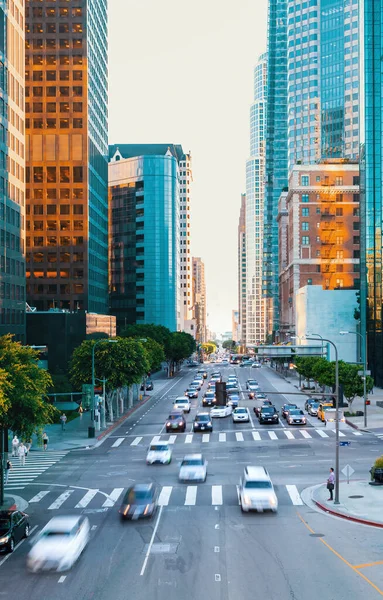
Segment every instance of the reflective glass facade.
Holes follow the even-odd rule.
[[[15,339],[25,343],[25,185],[24,93],[25,89],[24,66],[24,3],[20,0],[15,0],[11,3],[1,0],[0,5],[0,335],[13,332]]]
[[[130,153],[129,145],[121,146],[121,154],[117,147],[111,147],[109,169],[110,251],[110,301],[111,313],[117,317],[117,329],[129,323],[152,323],[165,326],[175,332],[179,326],[179,300],[180,244],[179,217],[180,213],[179,188],[179,174],[177,158],[169,151],[161,155],[151,155],[123,158]]]
[[[27,229],[27,302],[42,311],[54,307],[71,310],[82,309],[103,314],[108,313],[108,215],[107,192],[108,162],[107,127],[107,0],[57,0],[53,3],[48,0],[29,0],[26,4],[26,89]]]

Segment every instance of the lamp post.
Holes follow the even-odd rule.
[[[309,336],[315,336],[320,338],[321,340],[321,355],[323,358],[323,341],[324,341],[322,336],[320,334],[314,333],[308,333]]]
[[[363,352],[364,357],[363,364],[363,386],[364,408],[364,427],[367,428],[367,395],[366,382],[366,378],[369,373],[367,371],[367,353],[366,336],[359,332],[355,331],[340,331],[339,334],[342,335],[353,334],[359,336],[361,339],[361,346],[363,343],[364,349],[364,354]]]
[[[91,423],[88,429],[88,438],[95,438],[95,396],[94,392],[95,384],[95,349],[97,345],[104,342],[111,343],[118,343],[118,340],[107,338],[109,339],[101,339],[95,342],[95,343],[92,347],[92,383],[91,406]]]
[[[334,342],[326,338],[322,338],[322,343],[326,342],[332,345],[334,349],[335,353],[335,403],[336,413],[335,420],[336,418],[335,427],[336,436],[335,441],[336,445],[335,452],[335,495],[334,504],[339,504],[339,466],[340,468],[339,459],[339,392],[339,372],[338,355],[338,351],[337,347]],[[306,337],[307,340],[314,340],[317,338],[311,337]],[[310,334],[313,336],[318,334]]]

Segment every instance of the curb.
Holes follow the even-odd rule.
[[[361,427],[352,422],[347,419],[345,419],[346,424],[353,428],[354,429],[362,431],[367,433],[371,433],[372,432],[368,429],[363,428],[365,427]]]
[[[147,403],[153,396],[145,396],[143,400],[131,408],[115,422],[99,435],[97,436],[97,440],[101,441],[105,437],[120,425],[133,413],[140,407]]]
[[[342,518],[348,521],[355,522],[357,523],[380,528],[383,528],[383,523],[352,516],[337,511],[328,507],[328,506],[324,505],[320,502],[314,498],[311,498],[318,508],[319,508],[323,511],[337,517]]]

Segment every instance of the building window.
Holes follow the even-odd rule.
[[[309,245],[310,241],[309,243],[309,236],[303,236],[302,239],[302,245]]]
[[[358,208],[353,208],[353,216],[355,217],[359,217],[360,215],[360,209]]]
[[[309,175],[301,175],[301,185],[304,186],[308,186],[309,184]]]
[[[359,245],[360,243],[360,237],[358,236],[353,236],[353,244],[355,245]]]
[[[360,223],[358,220],[357,222],[353,222],[353,230],[355,231],[359,231],[360,229]]]
[[[302,208],[302,216],[306,217],[309,216],[309,209],[308,207],[306,208]]]
[[[307,194],[303,194],[301,198],[302,203],[308,203],[309,201],[309,195]]]
[[[353,176],[353,185],[360,185],[360,177],[358,176]]]
[[[336,211],[336,216],[343,216],[343,208],[338,208],[337,206]]]
[[[307,285],[312,285],[312,278],[308,278],[307,281]]]
[[[341,288],[343,288],[343,279],[336,279],[336,287]]]
[[[304,231],[308,231],[309,229],[309,223],[307,222],[302,222],[302,230]]]
[[[337,250],[336,253],[336,258],[339,259],[343,259],[344,255],[344,254],[343,250]]]
[[[336,176],[335,179],[335,185],[340,186],[344,185],[343,184],[343,177],[341,176]]]

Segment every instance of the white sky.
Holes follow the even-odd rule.
[[[231,331],[231,310],[237,307],[237,231],[241,192],[245,191],[245,162],[249,152],[249,109],[253,96],[253,68],[259,55],[266,50],[267,18],[267,0],[135,0],[109,0],[109,115],[110,143],[178,143],[192,153],[194,182],[192,199],[191,248],[193,256],[199,256],[205,261],[209,327],[216,332]]]

